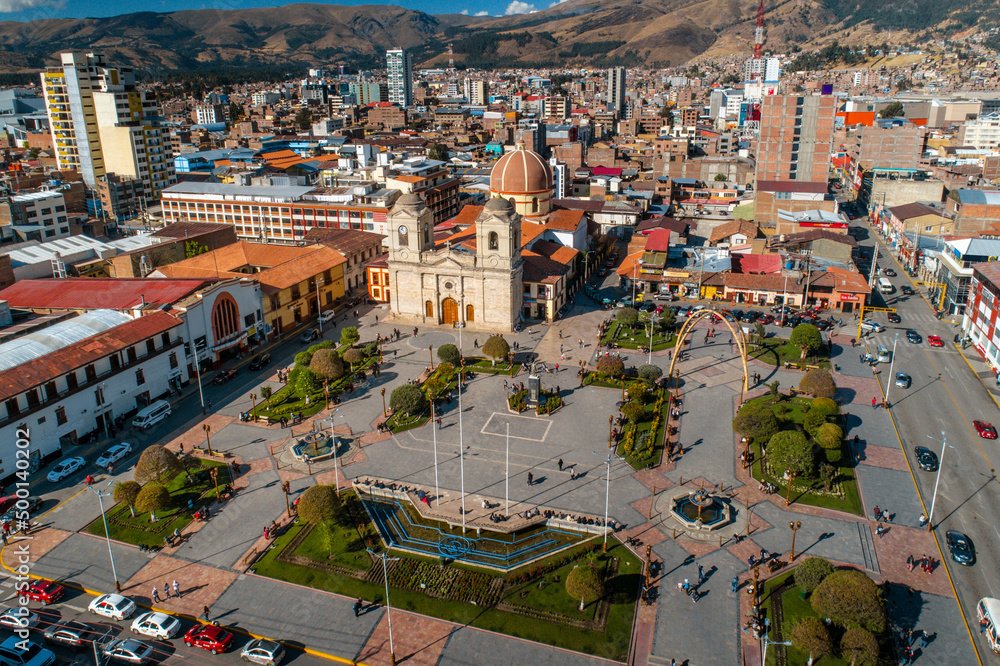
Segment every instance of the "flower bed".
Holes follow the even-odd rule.
[[[520,369],[521,363],[510,363],[497,361],[494,366],[492,359],[481,357],[465,357],[465,366],[466,370],[471,370],[475,372],[481,372],[493,374],[515,376]]]
[[[635,424],[625,425],[617,449],[618,455],[625,459],[634,469],[642,469],[654,466],[660,462],[665,441],[665,425],[668,420],[668,392],[662,388],[655,391],[655,399],[646,404],[642,418]]]
[[[634,326],[628,326],[618,321],[611,321],[601,338],[600,344],[604,346],[610,346],[627,349],[639,349],[648,350],[650,340],[649,336],[648,321],[641,320]],[[659,351],[675,347],[676,336],[672,331],[666,333],[654,331],[652,347],[653,351]]]
[[[430,397],[428,393],[428,386],[434,386],[437,391],[437,399],[457,389],[459,370],[453,366],[442,362],[435,369],[419,386]],[[426,423],[430,417],[429,410],[420,414],[393,413],[386,421],[386,426],[395,434],[419,427]]]

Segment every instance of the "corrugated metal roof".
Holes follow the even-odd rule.
[[[49,354],[79,342],[87,338],[129,322],[133,318],[112,310],[97,310],[80,315],[71,320],[59,323],[0,345],[0,372],[43,357]]]

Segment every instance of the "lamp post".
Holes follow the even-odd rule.
[[[652,366],[652,356],[653,336],[656,319],[655,315],[651,315],[650,320],[649,349],[648,347],[648,359],[647,363]]]
[[[218,482],[218,467],[210,467],[209,470],[209,475],[213,482],[217,499],[219,495]]]
[[[111,568],[112,574],[117,592],[121,592],[121,585],[117,575],[114,557],[110,539],[109,530],[105,509],[103,502],[103,497],[111,494],[106,490],[102,490],[89,486],[85,486],[97,495],[104,527]]]
[[[286,512],[289,517],[291,516],[290,493],[290,482],[286,480],[281,484],[281,488],[284,494],[286,502]]]
[[[206,437],[207,450],[209,455],[213,455],[213,452],[211,446],[210,436],[211,428],[210,424],[205,423],[202,427]]]
[[[386,390],[383,386],[380,390],[381,400],[382,398],[383,413],[383,417],[387,417],[387,411],[385,398]]]
[[[256,415],[255,411],[256,407],[256,400],[257,396],[255,392],[250,392],[249,396],[252,402],[252,406],[251,415],[255,422],[256,420]]]
[[[434,370],[433,351],[433,345],[429,345],[430,370],[432,371]]]
[[[437,394],[433,394],[429,396],[431,412],[432,438],[433,444],[434,479],[435,479],[435,493],[434,498],[436,502],[440,498],[438,472],[438,461],[437,440],[436,435],[437,431],[436,410],[435,406]]]
[[[332,455],[334,460],[335,474],[335,495],[339,496],[339,483],[338,442],[334,430],[335,420],[335,416],[339,414],[342,418],[344,417],[339,408],[334,411],[334,414],[330,416],[330,432]]]
[[[927,526],[929,531],[933,531],[933,515],[936,502],[941,474],[943,467],[943,459],[947,446],[947,442],[945,432],[941,431],[942,441],[942,447],[938,462],[938,468],[933,493],[931,506],[928,515],[928,519]]]
[[[610,487],[611,463],[612,456],[609,450],[607,457],[606,495],[605,500],[604,523],[603,525],[604,529],[602,552],[607,553],[607,542],[609,529],[608,526],[609,501]]]
[[[785,505],[786,507],[790,505],[790,498],[792,485],[796,476],[797,475],[790,470],[786,468],[786,475],[787,479],[786,492]]]
[[[637,268],[642,264],[642,260],[637,260],[633,265],[632,288],[632,305],[634,308],[636,296]]]
[[[383,571],[386,600],[386,613],[388,628],[390,655],[390,662],[392,666],[396,666],[396,661],[392,631],[391,616],[391,611],[387,571],[387,563],[389,560],[398,561],[399,558],[389,558],[387,552],[376,553],[370,549],[367,551],[373,556],[381,559]]]
[[[787,304],[787,283],[788,277],[787,272],[784,277],[783,292],[781,310],[781,326],[783,327],[785,323],[786,312]]]
[[[510,437],[509,433],[510,429],[510,424],[508,420],[506,427],[506,441],[505,464],[505,516],[509,518],[509,449]]]
[[[769,645],[775,645],[792,646],[792,641],[774,641],[770,640],[769,635],[770,618],[765,618],[765,634],[762,640],[763,646],[761,662],[761,666],[765,666],[767,651]]]
[[[613,428],[614,416],[609,414],[609,431],[608,446],[609,450],[613,448]]]
[[[464,478],[464,438],[463,427],[462,404],[462,384],[461,379],[458,383],[459,436],[460,456],[460,482],[461,504],[460,508],[462,519],[462,533],[465,534],[466,530],[466,500]]]
[[[317,276],[315,280],[316,290],[317,315],[319,332],[322,337],[323,334],[323,321],[321,305],[321,288],[325,282],[322,276]]]
[[[898,331],[894,338],[892,354],[890,361],[889,373],[887,379],[885,397],[883,406],[886,408],[890,408],[889,396],[894,380],[893,370],[894,366],[896,348],[898,341]]]
[[[791,531],[792,536],[791,541],[790,558],[790,562],[794,561],[795,557],[795,540],[797,532],[801,528],[802,524],[801,521],[789,521],[789,528]]]

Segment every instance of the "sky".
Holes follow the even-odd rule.
[[[91,17],[109,16],[140,11],[166,12],[187,9],[233,9],[291,4],[288,0],[0,0],[0,20],[27,21],[46,18]],[[495,15],[524,14],[556,4],[563,0],[339,0],[328,4],[352,5],[369,4],[394,4],[435,14],[456,13],[465,13],[473,15]]]

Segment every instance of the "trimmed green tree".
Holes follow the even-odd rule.
[[[663,370],[659,366],[650,364],[644,364],[639,367],[637,372],[639,377],[651,384],[656,382],[663,374]]]
[[[150,482],[142,487],[135,500],[135,507],[141,512],[147,513],[152,513],[166,509],[171,505],[171,497],[169,492],[163,484],[155,482]]]
[[[637,400],[633,399],[622,406],[621,411],[622,415],[633,425],[637,423],[642,417],[645,411],[643,405]]]
[[[294,358],[294,362],[297,367],[305,368],[310,367],[312,358],[313,358],[313,353],[309,351],[303,351],[296,354]]]
[[[840,647],[842,657],[853,666],[877,666],[879,659],[879,648],[877,638],[869,631],[859,627],[847,629],[841,638]]]
[[[771,437],[766,446],[767,457],[771,468],[780,473],[787,469],[799,476],[805,476],[812,473],[815,462],[811,444],[804,434],[798,431],[790,430],[777,433]]]
[[[143,487],[135,481],[124,481],[116,484],[113,493],[113,498],[116,502],[126,504],[129,508],[132,517],[135,518],[135,506],[136,500]]]
[[[360,340],[360,334],[357,328],[358,327],[350,326],[342,329],[340,340],[341,344],[352,346]]]
[[[616,319],[622,326],[632,327],[639,321],[639,311],[632,307],[626,307],[618,310],[616,314]]]
[[[793,645],[809,654],[807,665],[811,666],[815,660],[831,653],[833,646],[829,631],[820,619],[815,617],[805,617],[795,624],[791,633],[791,638]]]
[[[510,351],[510,345],[502,335],[491,335],[485,342],[482,347],[483,353],[492,359],[493,366],[498,359],[502,361],[508,358]]]
[[[840,414],[840,408],[836,401],[831,398],[825,397],[817,397],[812,399],[809,412],[815,412],[823,414],[825,418],[830,418]]]
[[[885,606],[881,590],[877,584],[860,571],[849,569],[836,571],[825,578],[812,594],[810,599],[812,607],[816,613],[846,628],[860,627],[879,634],[885,630],[887,620]]]
[[[575,566],[566,577],[566,589],[571,598],[579,600],[580,604],[579,608],[582,612],[586,604],[596,601],[603,595],[604,587],[598,572],[588,563]]]
[[[814,438],[821,448],[828,450],[837,450],[841,448],[844,434],[840,426],[833,423],[824,423],[815,431]]]
[[[161,445],[153,445],[146,448],[140,456],[135,468],[134,477],[139,484],[145,485],[151,482],[165,483],[174,477],[182,471],[182,466],[176,454]]]
[[[298,515],[304,521],[315,525],[332,523],[336,516],[339,505],[339,500],[332,485],[314,485],[305,490],[299,499],[297,506]]]
[[[794,572],[794,580],[798,587],[805,593],[812,593],[820,584],[824,579],[835,571],[834,565],[827,560],[819,557],[810,557],[795,567]]]
[[[816,397],[829,398],[833,398],[836,393],[837,387],[830,372],[824,369],[818,368],[814,368],[807,371],[802,378],[798,387],[800,391]]]
[[[437,349],[437,356],[441,361],[450,363],[451,365],[456,366],[460,364],[461,356],[460,352],[457,346],[453,344],[444,344]]]
[[[331,381],[340,378],[344,373],[344,368],[343,359],[332,349],[321,349],[314,354],[307,368],[320,378],[326,381]]]
[[[625,369],[624,361],[620,358],[612,356],[602,356],[596,364],[596,368],[599,373],[616,378],[624,375]]]
[[[807,356],[814,354],[822,348],[824,344],[819,330],[815,325],[804,323],[794,327],[789,338],[790,343],[799,348],[801,355],[800,359],[804,361]]]
[[[423,413],[427,405],[427,399],[423,392],[419,387],[407,384],[394,389],[391,395],[390,404],[394,413],[401,413],[415,416]]]
[[[751,439],[762,440],[768,440],[780,431],[780,424],[768,400],[754,400],[744,404],[733,421],[733,429],[740,434]]]
[[[317,374],[309,368],[302,368],[297,376],[295,385],[297,392],[301,395],[308,395],[318,390],[321,385],[321,381]]]
[[[353,371],[354,365],[363,361],[364,357],[362,350],[353,347],[346,350],[343,355],[344,361],[348,362],[352,371]]]

